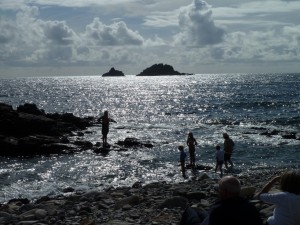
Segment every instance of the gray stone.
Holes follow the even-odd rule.
[[[187,193],[186,197],[189,199],[195,199],[200,200],[206,197],[206,194],[203,192],[190,192],[188,193]]]
[[[182,197],[172,197],[174,198],[170,198],[166,200],[161,204],[158,207],[159,209],[168,208],[170,209],[179,207],[183,209],[184,208],[188,205],[187,204],[188,200],[186,198]]]
[[[128,197],[121,200],[117,202],[116,201],[115,208],[115,209],[119,209],[123,207],[123,206],[127,204],[131,205],[135,205],[139,203],[140,201],[140,200],[139,196],[135,195]]]
[[[43,209],[38,209],[34,212],[36,213],[34,214],[37,219],[41,219],[46,217],[47,215],[47,211]]]

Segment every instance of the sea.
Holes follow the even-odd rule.
[[[284,139],[280,133],[276,135],[262,135],[262,133],[275,131],[300,133],[300,74],[293,73],[271,74],[247,74],[198,74],[186,76],[158,76],[152,77],[128,75],[124,77],[78,76],[7,78],[0,79],[0,102],[11,104],[14,108],[25,103],[33,103],[48,113],[63,113],[68,112],[81,117],[99,117],[108,109],[110,117],[118,122],[111,124],[107,142],[113,144],[128,137],[132,137],[153,143],[154,148],[133,148],[126,151],[111,151],[106,155],[98,154],[91,150],[86,150],[75,154],[27,157],[0,157],[0,202],[6,202],[13,198],[37,199],[43,196],[51,196],[63,194],[63,188],[72,187],[77,191],[102,190],[113,187],[130,186],[136,182],[148,183],[157,182],[177,183],[186,181],[198,175],[189,170],[187,172],[188,179],[184,179],[180,173],[178,146],[182,144],[187,152],[186,140],[188,132],[192,132],[198,143],[196,150],[196,164],[213,167],[215,163],[215,148],[217,144],[223,146],[223,133],[227,132],[235,143],[233,155],[234,169],[228,172],[239,175],[284,169],[299,168],[300,150],[300,140],[292,139]],[[101,141],[101,128],[99,124],[87,129],[81,138],[94,144]],[[210,171],[199,171],[199,175],[205,173],[214,178],[220,177],[211,169]]]

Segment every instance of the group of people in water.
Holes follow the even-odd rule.
[[[222,150],[220,145],[216,145],[215,156],[215,172],[220,171],[221,178],[223,175],[223,164],[225,164],[225,168],[228,170],[229,169],[228,164],[230,164],[230,168],[233,168],[233,163],[231,159],[231,156],[233,152],[234,144],[233,140],[231,139],[227,133],[223,133],[224,142],[224,146]],[[192,132],[191,131],[188,135],[186,143],[188,147],[189,156],[190,162],[190,166],[191,168],[195,168],[196,155],[196,148],[197,142]],[[180,162],[182,175],[185,179],[186,177],[186,159],[187,155],[184,151],[184,145],[179,145],[178,148],[180,152]]]
[[[245,199],[240,196],[241,188],[241,183],[235,176],[227,176],[223,177],[223,171],[222,166],[225,165],[226,169],[233,168],[233,164],[231,157],[234,147],[234,143],[227,133],[223,133],[224,143],[223,150],[219,144],[215,148],[215,172],[220,171],[221,178],[218,185],[219,201],[212,206],[209,212],[204,211],[198,208],[188,207],[184,212],[181,219],[180,225],[222,225],[226,224],[235,225],[263,225],[263,222],[255,206]],[[270,204],[275,204],[273,215],[268,218],[266,225],[300,225],[300,170],[292,170],[286,172],[280,176],[273,177],[260,191],[255,194],[254,198]],[[186,142],[190,157],[190,164],[191,168],[195,167],[195,149],[197,142],[192,133],[190,131]],[[180,151],[180,159],[182,176],[186,178],[185,161],[187,155],[184,151],[183,144],[178,147]],[[269,193],[274,185],[279,183],[280,185],[281,192]]]
[[[226,224],[235,225],[263,225],[263,222],[255,206],[245,199],[240,196],[241,190],[241,184],[238,178],[231,176],[223,176],[223,163],[228,170],[228,164],[233,167],[231,156],[233,152],[234,143],[227,133],[223,133],[224,143],[223,150],[219,144],[215,148],[215,171],[220,170],[221,179],[218,184],[219,201],[214,204],[208,212],[198,208],[190,207],[186,208],[181,218],[180,225],[222,225]],[[300,170],[292,170],[284,173],[282,175],[273,177],[270,181],[266,183],[260,191],[255,194],[254,198],[258,199],[267,203],[275,205],[273,213],[267,220],[267,225],[300,225]],[[197,142],[192,132],[189,132],[186,143],[188,147],[190,158],[190,167],[195,167],[196,156],[195,153]],[[103,116],[99,117],[99,122],[102,123],[102,131],[103,147],[107,146],[107,135],[109,131],[109,122],[117,122],[108,116],[108,111],[105,111]],[[178,148],[180,151],[180,159],[182,175],[186,178],[185,171],[185,162],[187,155],[184,151],[184,146],[180,145]],[[269,193],[272,187],[279,183],[281,191]]]
[[[224,163],[227,170],[229,163],[232,169],[233,167],[233,163],[231,159],[231,156],[233,152],[234,144],[233,140],[231,139],[227,133],[223,133],[224,143],[224,147],[225,148],[221,149],[220,145],[217,145],[215,155],[216,162],[215,167],[215,172],[220,169],[221,178],[223,175],[223,165]],[[109,124],[112,122],[116,123],[115,119],[110,118],[107,109],[102,116],[98,120],[102,125],[102,135],[103,147],[109,147],[107,140],[107,136],[109,132]],[[198,144],[192,132],[189,132],[186,143],[188,147],[190,163],[190,168],[195,168],[196,164],[195,165],[196,159],[196,145]],[[187,155],[184,151],[184,147],[185,146],[181,145],[177,148],[180,150],[180,160],[182,175],[184,177],[186,177],[186,167],[185,163]]]

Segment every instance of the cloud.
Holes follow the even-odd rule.
[[[222,45],[217,45],[210,49],[209,54],[212,59],[215,59],[221,62],[241,62],[248,63],[271,62],[296,61],[300,59],[299,51],[300,47],[300,32],[299,26],[292,26],[290,27],[285,27],[279,30],[271,30],[263,32],[258,31],[238,32],[233,32],[227,35]]]
[[[174,11],[168,12],[156,12],[151,15],[146,16],[144,24],[145,26],[154,27],[158,27],[160,28],[174,26],[178,27],[178,16],[179,12],[177,12],[178,10]]]
[[[109,25],[109,26],[102,23],[99,18],[95,18],[92,23],[86,26],[86,30],[84,36],[91,41],[89,42],[96,45],[108,46],[125,45],[142,45],[144,41],[142,36],[136,31],[130,30],[127,26],[123,21],[113,23],[113,24]]]
[[[187,7],[183,8],[179,16],[179,25],[182,31],[178,34],[174,36],[175,44],[180,44],[188,46],[201,47],[208,45],[216,44],[222,42],[224,37],[225,33],[224,29],[217,27],[212,19],[212,12],[209,5],[204,1],[199,0],[195,0],[192,4]]]
[[[45,37],[51,42],[54,44],[63,45],[69,45],[73,43],[74,43],[74,37],[76,36],[74,31],[68,27],[64,21],[50,21],[43,23],[42,27],[44,32]]]
[[[0,25],[1,29],[0,36],[0,44],[5,44],[9,42],[10,40],[14,39],[15,35],[14,28],[13,24],[8,20],[4,18],[0,18]]]
[[[128,57],[125,50],[120,51],[119,47],[124,48],[124,46],[141,46],[144,44],[147,46],[155,46],[164,44],[161,38],[155,36],[153,39],[144,39],[139,33],[128,28],[125,22],[121,21],[108,25],[101,22],[99,18],[95,18],[91,23],[87,25],[84,32],[76,32],[64,21],[43,20],[38,19],[39,11],[38,7],[23,7],[16,12],[16,18],[0,17],[0,27],[1,31],[0,38],[0,59],[2,64],[17,65],[36,65],[40,66],[47,65],[57,65],[72,64],[84,62],[91,64],[98,62],[109,55],[105,62],[108,63],[108,59],[119,61],[121,60],[128,61]],[[113,54],[117,52],[115,57]]]
[[[293,1],[288,3],[279,0],[269,1],[241,1],[233,6],[222,2],[221,7],[207,5],[206,1],[194,0],[188,6],[185,0],[165,0],[162,5],[158,0],[139,1],[113,0],[106,5],[103,1],[92,0],[86,1],[74,0],[74,7],[83,7],[79,10],[75,9],[75,13],[82,12],[81,14],[74,14],[73,1],[65,0],[58,2],[34,0],[30,6],[16,0],[5,0],[0,2],[0,59],[1,69],[5,66],[19,67],[24,66],[60,68],[74,66],[78,68],[82,66],[93,67],[122,66],[138,72],[146,65],[162,62],[181,67],[183,71],[198,72],[191,68],[197,68],[201,71],[201,66],[218,65],[239,64],[273,62],[277,65],[287,62],[298,64],[300,57],[300,32],[298,10],[300,6],[299,2]],[[138,7],[145,2],[142,9]],[[65,6],[60,8],[56,3]],[[51,2],[56,6],[51,6]]]

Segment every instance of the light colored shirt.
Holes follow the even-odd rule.
[[[278,192],[276,193],[264,193],[260,195],[260,199],[265,202],[273,204],[275,204],[275,208],[272,216],[268,218],[268,224],[271,225],[300,225],[300,195],[296,195],[292,193],[286,192]]]
[[[224,151],[222,150],[216,150],[215,156],[217,161],[224,161]]]

